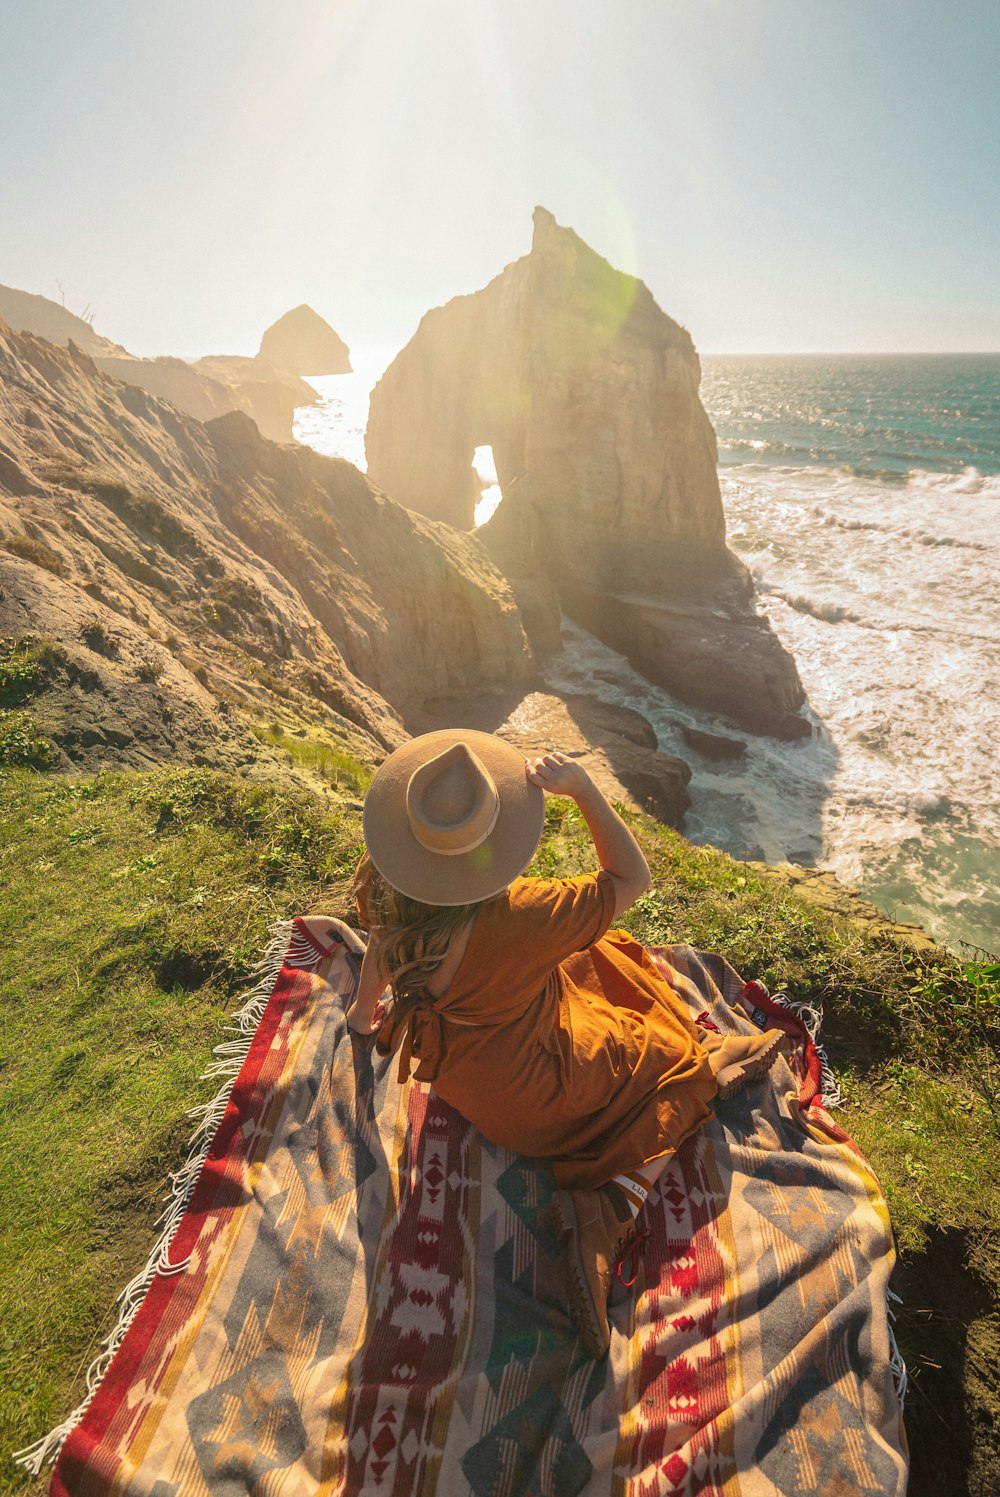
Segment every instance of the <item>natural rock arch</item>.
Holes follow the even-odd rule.
[[[478,533],[515,588],[529,632],[541,652],[557,648],[560,607],[630,658],[644,673],[688,699],[727,713],[750,728],[798,737],[809,728],[796,714],[804,696],[793,661],[753,609],[750,573],[726,546],[714,431],[699,398],[700,364],[689,333],[660,309],[644,283],[613,268],[544,209],[535,209],[532,250],[479,291],[431,311],[373,391],[366,440],[368,472],[376,483],[408,507],[464,530],[472,528],[479,488],[471,463],[476,446],[491,445],[504,498],[494,518]]]

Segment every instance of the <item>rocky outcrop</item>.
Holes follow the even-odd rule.
[[[331,326],[310,307],[303,304],[286,313],[268,328],[263,335],[257,358],[273,366],[300,375],[326,375],[352,372],[348,347]]]
[[[478,541],[402,509],[348,463],[263,439],[249,417],[236,411],[203,424],[137,387],[113,381],[77,348],[63,349],[0,325],[0,633],[45,635],[70,659],[60,690],[86,665],[113,724],[118,701],[147,688],[152,712],[159,689],[175,722],[189,722],[189,752],[205,756],[218,732],[192,725],[233,712],[300,714],[316,722],[353,726],[376,752],[403,741],[407,722],[428,698],[530,679],[534,663],[511,593]],[[141,733],[121,728],[130,744],[76,742],[82,762],[135,762]],[[87,634],[115,639],[105,665],[78,654]]]
[[[0,286],[0,318],[16,331],[27,331],[65,348],[71,341],[92,355],[103,354],[113,355],[125,352],[119,346],[95,332],[90,322],[48,298],[6,286]]]
[[[95,354],[95,363],[107,374],[149,392],[202,422],[238,410],[252,417],[262,434],[275,442],[293,441],[293,424],[296,407],[312,405],[319,399],[315,391],[303,380],[248,358],[221,355],[205,357],[193,363],[167,356],[144,360],[122,352],[113,356]]]
[[[680,729],[682,738],[686,744],[704,757],[714,761],[720,761],[744,759],[747,749],[746,740],[732,738],[722,735],[710,733],[682,724]]]
[[[369,474],[408,508],[471,529],[480,486],[471,465],[476,446],[491,445],[504,498],[494,518],[482,530],[483,541],[512,583],[538,648],[555,648],[559,607],[626,654],[641,671],[680,696],[718,711],[755,730],[793,736],[809,728],[795,715],[805,699],[793,661],[754,612],[750,574],[727,547],[712,427],[698,397],[700,365],[689,334],[659,308],[643,282],[615,270],[543,209],[535,209],[533,248],[482,290],[430,312],[373,392],[366,443]]]
[[[262,435],[274,441],[289,442],[293,440],[293,427],[296,409],[318,403],[319,397],[313,387],[296,374],[270,366],[257,359],[231,355],[211,355],[199,359],[192,368],[208,377],[229,393],[229,409],[242,410],[254,420]]]
[[[429,703],[415,725],[425,732],[438,727],[463,727],[498,733],[530,757],[557,750],[579,760],[609,799],[646,812],[679,829],[691,802],[687,789],[692,774],[684,760],[658,751],[655,729],[640,713],[611,705],[591,696],[540,691],[512,691],[465,695],[462,699]]]
[[[207,421],[237,408],[234,392],[187,361],[171,356],[143,359],[121,351],[113,355],[99,354],[93,355],[95,363],[103,372],[124,383],[141,388],[201,421]]]

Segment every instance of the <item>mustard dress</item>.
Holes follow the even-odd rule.
[[[708,1117],[717,1086],[688,1010],[640,945],[623,930],[609,930],[616,898],[610,875],[602,873],[554,880],[520,878],[477,910],[465,952],[446,993],[436,1000],[426,993],[392,1006],[375,1042],[382,1055],[400,1047],[400,1080],[412,1072],[492,1141],[549,1163],[561,1188],[597,1187],[619,1173],[671,1152]],[[369,926],[363,888],[358,895],[359,915]]]

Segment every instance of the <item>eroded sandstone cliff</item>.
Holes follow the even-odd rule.
[[[510,590],[478,541],[402,509],[348,463],[263,439],[249,418],[236,411],[203,424],[138,388],[111,380],[79,348],[62,348],[0,325],[0,635],[45,637],[60,647],[57,693],[32,705],[45,729],[75,763],[148,762],[150,752],[167,757],[216,759],[220,740],[234,741],[227,713],[270,712],[285,704],[362,735],[371,751],[392,746],[405,736],[404,719],[427,699],[530,677],[533,659]]]
[[[721,712],[757,731],[797,737],[809,729],[797,712],[805,700],[794,662],[754,610],[751,578],[726,544],[713,429],[699,399],[700,365],[689,334],[662,311],[641,281],[617,271],[543,209],[535,209],[532,249],[482,290],[430,312],[373,392],[366,441],[369,474],[382,488],[413,509],[470,530],[481,487],[471,466],[476,447],[491,446],[504,499],[480,534],[512,584],[538,648],[557,648],[559,606],[624,654],[646,675],[684,698]]]

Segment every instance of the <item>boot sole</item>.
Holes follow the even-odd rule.
[[[580,1255],[578,1221],[570,1198],[566,1192],[556,1191],[550,1206],[550,1218],[558,1236],[566,1242],[566,1249],[571,1306],[574,1318],[583,1346],[590,1356],[597,1359],[606,1354],[610,1346],[610,1334],[604,1339],[593,1299],[580,1265]]]
[[[771,1043],[762,1047],[750,1058],[744,1061],[736,1062],[722,1068],[716,1075],[718,1097],[725,1099],[731,1096],[747,1082],[764,1075],[769,1071],[780,1053],[780,1046],[784,1032],[775,1029],[769,1036]]]

